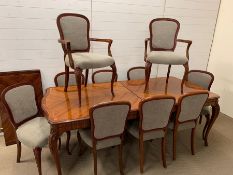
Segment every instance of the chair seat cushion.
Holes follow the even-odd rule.
[[[82,69],[88,69],[101,68],[113,65],[115,61],[114,60],[113,58],[107,55],[96,54],[87,52],[82,52],[84,53],[73,53],[72,56],[74,62],[74,66],[75,68],[78,67]],[[70,67],[69,59],[68,54],[65,59],[65,64]]]
[[[187,122],[179,124],[178,129],[178,130],[182,130],[194,128],[196,124],[195,123],[194,121],[189,121],[191,122]],[[169,122],[168,127],[168,128],[173,130],[174,128],[174,122]]]
[[[154,131],[144,132],[143,137],[143,139],[144,141],[151,140],[158,138],[160,138],[164,137],[165,133],[163,130],[156,130],[158,131]],[[138,123],[139,122],[136,121],[132,122],[132,123],[128,125],[127,130],[131,135],[138,139],[139,139],[139,130]]]
[[[151,63],[156,64],[173,65],[182,65],[188,62],[188,61],[187,57],[182,54],[177,53],[170,51],[151,51],[153,52],[148,53],[147,57],[147,61],[149,61]]]
[[[204,106],[201,112],[201,115],[212,115],[212,107],[210,106]]]
[[[25,145],[29,147],[35,148],[36,147],[43,147],[48,144],[48,139],[50,132],[50,126],[46,118],[42,117],[37,117],[21,125],[16,131],[17,137],[20,142]]]
[[[106,140],[97,141],[96,148],[97,150],[113,146],[119,145],[121,144],[121,140],[120,137],[113,137],[115,138],[104,139]],[[92,142],[91,130],[89,129],[81,129],[80,130],[79,129],[80,135],[82,139],[88,146],[93,147]]]

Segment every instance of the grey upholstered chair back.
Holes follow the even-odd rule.
[[[150,25],[151,41],[151,47],[154,49],[175,50],[177,35],[179,30],[180,25],[178,21],[174,19],[160,18],[161,19],[156,19],[151,21]]]
[[[115,105],[104,106],[99,108],[98,108],[93,111],[94,131],[94,136],[96,139],[100,139],[105,138],[111,136],[119,135],[123,133],[125,126],[126,119],[129,111],[130,110],[130,106],[125,104],[117,104]]]
[[[127,72],[127,76],[128,80],[134,80],[145,79],[145,68],[143,67],[137,67],[129,69],[128,74]]]
[[[57,87],[58,86],[65,86],[65,74],[59,74],[56,78],[56,82],[58,83],[55,83]],[[75,74],[74,73],[70,73],[69,76],[69,81],[68,85],[71,86],[76,86],[76,81]]]
[[[5,93],[5,100],[9,107],[13,117],[15,123],[18,123],[24,120],[37,114],[38,113],[38,109],[36,104],[34,87],[31,85],[23,85],[21,86],[16,87],[12,89],[11,89]]]
[[[190,71],[188,74],[188,82],[192,83],[193,84],[197,85],[207,90],[209,90],[211,86],[214,79],[213,73],[212,75],[211,73],[204,71]]]
[[[60,25],[61,29],[60,29],[63,34],[64,40],[66,40],[70,41],[71,46],[71,50],[76,50],[80,51],[83,50],[87,50],[89,47],[89,22],[87,18],[81,15],[65,15],[60,18]]]
[[[100,83],[111,82],[112,78],[112,71],[110,70],[108,71],[97,71],[93,73],[93,78],[92,76],[93,83]]]
[[[198,118],[206,101],[208,97],[208,92],[204,92],[206,93],[194,94],[188,96],[184,96],[181,101],[180,104],[180,113],[178,117],[178,121],[181,122],[192,120],[194,120]]]
[[[161,99],[154,99],[147,101],[143,103],[141,108],[143,117],[142,118],[142,129],[145,130],[151,130],[159,128],[163,128],[167,126],[172,109],[175,103],[175,99],[173,98],[163,98]]]

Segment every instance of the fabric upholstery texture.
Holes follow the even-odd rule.
[[[65,86],[65,74],[62,74],[58,76],[57,79],[58,86]],[[69,74],[69,81],[68,85],[71,86],[75,86],[76,85],[76,81],[75,74]]]
[[[176,41],[176,35],[177,27],[178,27],[176,23],[172,21],[154,21],[152,24],[152,47],[154,48],[171,49],[173,48]]]
[[[112,78],[112,72],[98,72],[100,73],[96,73],[94,77],[95,83],[102,83],[111,82]]]
[[[87,36],[89,31],[87,31],[87,21],[84,19],[80,17],[70,16],[65,16],[61,18],[60,22],[64,37],[65,40],[69,40],[71,45],[71,50],[84,50],[88,48],[88,44],[89,42]]]
[[[134,69],[129,72],[130,81],[131,80],[145,79],[145,69],[139,68],[138,69]]]
[[[95,125],[94,131],[94,135],[96,139],[99,139],[104,138],[110,136],[122,134],[124,130],[125,124],[125,123],[129,109],[129,106],[127,105],[113,105],[109,106],[105,106],[100,108],[95,109],[93,112],[94,125]]]
[[[83,52],[81,53],[73,53],[72,55],[74,63],[74,66],[75,68],[78,67],[82,69],[90,69],[101,68],[113,65],[115,61],[114,60],[113,58],[107,55],[97,54],[95,53]],[[65,64],[70,67],[69,59],[68,54],[65,59]]]
[[[209,74],[204,73],[200,72],[189,72],[188,75],[188,81],[199,86],[200,86],[205,89],[208,90],[208,88],[211,82],[212,78]]]
[[[204,106],[201,112],[201,115],[212,115],[212,107],[210,106]]]
[[[180,123],[178,127],[178,130],[182,130],[194,128],[196,124],[195,123],[194,121],[189,121],[191,122]],[[168,128],[173,130],[174,128],[174,122],[170,122],[169,121]]]
[[[39,147],[43,147],[48,144],[48,138],[50,134],[50,126],[46,118],[42,117],[37,117],[21,125],[16,131],[17,137],[20,142],[27,146],[32,148]]]
[[[152,131],[144,132],[143,135],[143,139],[144,141],[151,140],[158,138],[160,138],[164,137],[165,133],[163,130],[154,130],[156,131]],[[133,136],[138,139],[139,139],[139,122],[137,121],[132,122],[127,128],[127,131]]]
[[[148,53],[147,57],[147,61],[148,61],[154,64],[175,65],[182,65],[188,62],[188,60],[186,56],[186,55],[178,53],[171,51],[153,51],[149,53]]]
[[[38,111],[35,99],[35,96],[34,87],[30,85],[24,85],[12,89],[8,91],[5,95],[5,98],[8,105],[11,111],[15,122],[18,123],[24,120],[37,114]]]
[[[159,128],[163,128],[167,126],[171,111],[175,102],[173,99],[160,99],[158,100],[153,100],[145,102],[142,107],[143,118],[142,122],[142,126],[143,130],[149,130]]]
[[[97,150],[113,146],[119,145],[121,144],[121,140],[120,137],[115,137],[113,138],[106,139],[99,141],[97,141],[96,148]],[[89,129],[81,129],[79,130],[80,134],[80,135],[83,140],[88,146],[93,147],[92,141],[91,130]]]
[[[208,94],[195,94],[197,95],[188,96],[184,98],[183,99],[181,103],[181,111],[179,116],[178,121],[181,122],[189,120],[193,120],[198,118],[202,110],[203,106],[206,101],[208,97]]]

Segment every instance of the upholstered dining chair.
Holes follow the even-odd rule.
[[[105,148],[114,146],[118,146],[119,156],[119,161],[120,173],[123,174],[122,155],[123,144],[122,143],[124,135],[125,125],[128,114],[131,108],[131,106],[129,102],[123,101],[117,101],[115,102],[108,102],[96,105],[94,107],[90,108],[89,112],[91,124],[91,129],[80,129],[80,134],[81,138],[87,145],[91,147],[93,151],[94,163],[94,174],[96,175],[97,173],[97,150],[99,150]]]
[[[190,72],[189,70],[187,77],[187,81],[191,83],[199,86],[206,90],[210,90],[211,87],[214,80],[214,75],[211,73],[207,71],[199,70],[191,70]],[[204,106],[201,113],[199,121],[200,125],[202,121],[202,118],[203,114],[206,118],[206,123],[203,130],[203,137],[204,139],[204,134],[207,128],[208,124],[210,120],[210,117],[212,113],[212,109],[211,106]]]
[[[168,81],[170,73],[171,65],[183,65],[185,69],[183,80],[181,84],[181,90],[183,93],[183,88],[184,78],[187,73],[189,69],[188,60],[189,62],[189,49],[192,43],[193,42],[189,40],[177,39],[178,33],[180,28],[180,24],[176,19],[166,18],[158,18],[152,20],[149,25],[150,34],[150,38],[146,38],[145,41],[145,52],[144,61],[146,62],[145,67],[145,82],[146,80],[145,87],[145,91],[147,91],[151,70],[152,64],[159,64],[168,65],[168,69],[166,83],[168,83]],[[175,47],[176,49],[177,42],[187,43],[186,55],[180,54],[175,52]],[[147,51],[148,41],[150,44],[150,51],[148,54]]]
[[[136,138],[139,139],[140,157],[140,172],[143,173],[144,159],[144,141],[153,140],[159,138],[161,138],[161,150],[163,165],[165,169],[167,167],[166,162],[166,140],[167,128],[168,124],[172,111],[173,108],[175,104],[175,98],[171,96],[156,96],[144,100],[140,102],[139,107],[139,114],[140,116],[139,121],[134,121],[130,124],[128,125],[127,129],[130,134]]]
[[[64,52],[65,72],[66,72],[65,80],[65,84],[64,91],[67,92],[67,90],[69,79],[69,68],[74,69],[76,77],[79,104],[81,107],[81,82],[82,72],[85,68],[86,71],[85,78],[85,86],[87,85],[89,69],[101,68],[110,66],[113,72],[112,76],[111,85],[111,92],[114,97],[114,93],[113,86],[116,75],[116,68],[114,59],[112,58],[111,49],[112,39],[98,39],[89,37],[90,25],[88,18],[83,15],[71,13],[62,13],[57,18],[57,24],[60,35],[60,39],[58,40],[61,44]],[[103,42],[108,43],[108,55],[104,55],[90,52],[90,41]]]
[[[42,148],[48,144],[48,139],[50,132],[50,126],[48,123],[47,119],[42,116],[39,104],[37,104],[34,88],[31,84],[22,84],[18,84],[12,85],[3,90],[1,97],[4,106],[9,116],[9,119],[16,131],[17,141],[17,163],[21,162],[20,161],[21,155],[21,143],[28,147],[32,148],[33,150],[38,169],[39,175],[43,174],[42,173],[41,166],[41,154]]]
[[[177,134],[179,130],[191,129],[191,151],[193,156],[195,153],[194,144],[195,130],[198,118],[206,101],[207,100],[209,95],[207,91],[200,91],[198,92],[194,92],[186,94],[180,97],[178,101],[178,109],[175,118],[173,119],[174,121],[169,123],[168,127],[173,130],[173,160],[177,159],[176,158],[176,148]]]
[[[65,86],[65,72],[61,72],[57,74],[56,75],[54,78],[54,82],[56,87],[61,87]],[[75,86],[76,84],[75,73],[73,72],[69,72],[69,80],[68,85],[71,86]],[[71,152],[69,146],[70,141],[71,133],[72,132],[68,131],[65,133],[67,134],[66,149],[69,155],[71,155]],[[81,83],[84,84],[84,76],[82,73],[82,79]],[[61,139],[59,139],[59,149],[61,146]]]
[[[132,80],[145,79],[145,67],[141,66],[137,66],[139,67],[134,67],[130,68],[127,72],[127,78],[128,80]]]
[[[93,71],[92,78],[92,82],[93,84],[98,83],[102,83],[111,82],[112,76],[112,72],[113,74],[112,70],[102,69],[103,70],[98,70],[94,72]],[[115,79],[115,83],[117,81],[118,75],[116,75]]]

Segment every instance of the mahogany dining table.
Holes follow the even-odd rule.
[[[86,128],[90,127],[89,112],[89,108],[99,103],[103,102],[124,100],[131,102],[131,110],[127,119],[129,120],[138,118],[138,110],[139,102],[144,99],[152,96],[161,95],[171,95],[175,97],[177,103],[180,96],[182,95],[181,90],[181,80],[174,77],[170,77],[168,83],[166,84],[166,77],[160,77],[156,78],[150,78],[148,91],[144,92],[145,82],[144,80],[137,80],[119,81],[114,84],[114,90],[115,96],[113,97],[110,91],[110,83],[106,83],[88,84],[87,87],[82,86],[82,103],[81,107],[79,106],[77,88],[76,86],[70,86],[67,92],[64,92],[64,87],[51,87],[46,90],[46,93],[42,100],[42,108],[51,126],[49,141],[49,148],[56,164],[57,171],[58,175],[62,174],[60,162],[57,145],[58,140],[63,133],[68,131],[75,130],[82,128]],[[208,146],[208,137],[211,129],[220,112],[220,107],[218,103],[219,95],[209,91],[209,97],[205,105],[212,106],[212,113],[210,121],[207,126],[207,129],[203,133],[205,146]],[[203,90],[202,88],[196,85],[185,82],[183,89],[183,94]],[[175,113],[176,108],[174,108]]]

